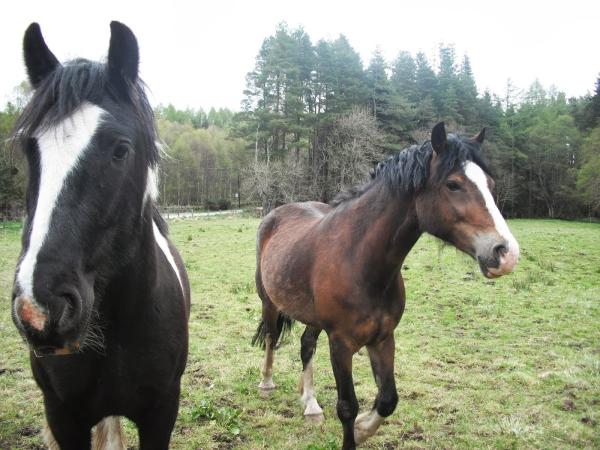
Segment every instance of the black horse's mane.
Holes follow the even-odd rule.
[[[159,160],[159,151],[156,145],[157,135],[154,123],[154,114],[149,102],[145,93],[145,85],[139,78],[134,82],[127,83],[126,89],[118,85],[111,80],[105,64],[94,62],[84,59],[75,59],[59,66],[43,80],[34,92],[31,99],[18,120],[15,127],[16,137],[23,136],[32,136],[36,131],[53,126],[70,115],[85,102],[100,105],[104,96],[108,95],[117,103],[126,102],[133,111],[141,128],[141,134],[148,140],[143,144],[147,150],[149,163],[154,166]]]
[[[381,162],[371,172],[371,179],[365,184],[353,187],[339,194],[332,200],[331,205],[335,207],[352,199],[359,197],[376,184],[382,183],[391,194],[410,193],[416,193],[424,187],[429,177],[429,168],[433,150],[431,142],[427,141],[421,146],[414,145],[405,149]],[[436,183],[446,178],[466,161],[471,161],[481,167],[486,173],[490,173],[488,165],[478,143],[474,141],[455,134],[448,134],[446,147],[439,157],[439,169],[436,175]]]

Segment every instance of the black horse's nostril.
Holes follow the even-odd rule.
[[[494,245],[493,252],[494,256],[499,259],[506,254],[508,250],[506,246],[504,244],[500,244],[495,246]]]
[[[82,301],[78,293],[69,291],[58,296],[58,301],[61,303],[62,309],[57,323],[59,331],[64,332],[72,328],[74,322],[78,321],[82,308]]]

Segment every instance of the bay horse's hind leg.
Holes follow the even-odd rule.
[[[378,387],[378,393],[373,407],[371,411],[364,412],[357,417],[354,426],[354,432],[355,440],[358,445],[374,434],[382,423],[385,417],[389,416],[396,408],[398,397],[395,384],[394,373],[394,357],[395,349],[394,338],[393,334],[377,344],[367,347],[375,380]]]
[[[312,363],[316,348],[317,342],[321,329],[307,326],[301,338],[301,357],[303,366],[303,370],[300,381],[300,389],[301,399],[304,409],[304,415],[307,419],[320,421],[323,417],[323,412],[315,397],[313,378],[313,367]]]
[[[265,393],[271,392],[276,387],[272,379],[274,357],[274,353],[281,330],[278,326],[278,319],[279,313],[275,307],[268,298],[263,298],[262,320],[253,339],[253,344],[264,342],[265,355],[261,371],[262,378],[258,388]]]

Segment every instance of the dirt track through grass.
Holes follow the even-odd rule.
[[[403,272],[407,289],[406,312],[396,332],[396,378],[400,399],[397,409],[365,448],[600,448],[600,225],[554,221],[517,220],[509,223],[522,248],[522,258],[515,274],[493,281],[482,278],[475,263],[450,247],[441,248],[436,240],[424,235],[407,260]],[[193,307],[190,325],[191,340],[189,363],[184,377],[180,412],[171,444],[174,449],[219,448],[264,449],[336,449],[341,443],[341,428],[335,412],[335,388],[325,335],[321,337],[315,361],[315,380],[318,400],[327,416],[322,426],[304,423],[297,388],[300,374],[299,339],[303,328],[297,325],[284,346],[276,354],[274,378],[278,390],[268,398],[257,393],[262,352],[249,344],[260,317],[260,303],[254,289],[255,237],[258,220],[238,217],[191,220],[171,223],[171,233],[186,262],[192,285]],[[42,445],[39,433],[43,420],[42,398],[30,374],[27,352],[10,319],[10,297],[14,267],[19,249],[20,226],[13,224],[0,225],[0,449],[35,449]],[[361,409],[370,408],[376,392],[366,353],[362,351],[354,357],[354,378]],[[137,442],[135,428],[127,423],[128,442],[133,448]]]

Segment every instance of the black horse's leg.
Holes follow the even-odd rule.
[[[272,378],[274,355],[275,348],[281,331],[277,327],[278,312],[274,305],[268,298],[264,298],[262,303],[263,307],[262,312],[262,317],[265,328],[265,357],[261,371],[262,375],[262,379],[258,387],[264,392],[272,391],[275,387]]]
[[[158,399],[151,409],[144,411],[144,414],[134,420],[138,428],[138,432],[140,445],[140,450],[168,450],[172,431],[178,414],[180,388],[178,384],[177,387],[167,394]]]
[[[361,414],[356,418],[354,433],[357,444],[361,443],[374,434],[383,421],[385,417],[389,416],[395,409],[398,401],[398,397],[394,377],[394,359],[395,349],[394,336],[392,334],[382,341],[375,345],[367,346],[371,363],[373,374],[378,387],[378,393],[372,410]]]
[[[80,418],[68,413],[65,407],[61,403],[49,399],[45,397],[44,400],[46,412],[47,426],[43,433],[44,440],[48,448],[52,450],[58,449],[63,450],[89,449],[91,446],[91,426],[80,423]]]
[[[300,388],[301,400],[304,407],[304,416],[308,418],[314,418],[318,419],[323,416],[323,412],[315,397],[313,381],[313,370],[312,361],[315,353],[317,342],[321,329],[307,326],[301,338],[301,358],[303,366],[303,370],[300,382]]]
[[[342,450],[356,449],[354,434],[354,421],[358,412],[358,402],[355,394],[352,375],[352,357],[354,352],[346,342],[342,338],[329,334],[330,355],[333,371],[335,377],[338,395],[337,406],[337,413],[343,427],[343,441]]]

